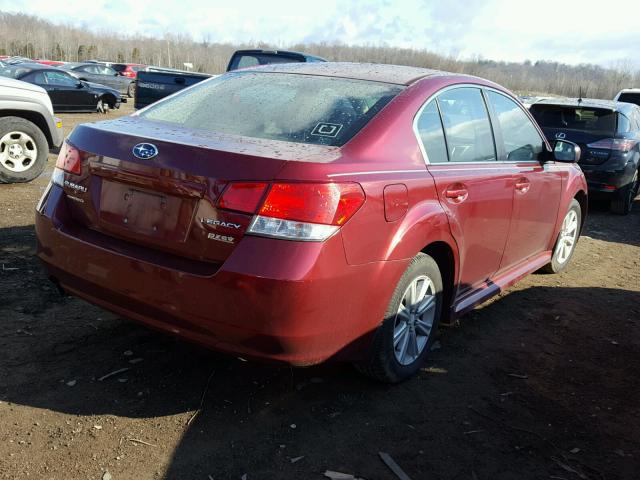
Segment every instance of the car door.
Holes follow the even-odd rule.
[[[544,138],[520,105],[503,93],[487,89],[485,92],[494,122],[496,140],[499,145],[499,160],[508,164],[514,169],[514,175],[512,179],[513,211],[509,235],[500,269],[504,270],[548,249],[555,226],[562,190],[562,179],[568,175],[567,166],[550,162],[544,163],[542,157],[546,149]]]
[[[86,65],[76,69],[75,71],[79,78],[86,79],[86,81],[97,83],[104,84],[102,77],[99,70],[96,65]]]
[[[49,85],[46,77],[43,71],[35,71],[19,79],[20,80],[35,84],[45,89],[51,101],[54,111],[59,112],[67,111],[69,107],[64,101],[59,91],[57,90],[55,85]]]
[[[53,105],[55,110],[56,103],[62,110],[70,111],[87,110],[93,102],[94,105],[98,101],[93,101],[92,95],[85,86],[80,83],[77,79],[66,72],[60,71],[44,71],[46,81],[51,90],[49,90]],[[53,98],[55,98],[56,102],[53,102]]]
[[[448,217],[452,234],[458,246],[460,262],[458,285],[458,297],[489,284],[491,278],[499,269],[508,234],[512,211],[512,170],[498,162],[491,124],[481,89],[477,87],[464,86],[445,90],[423,108],[416,120],[417,130],[423,145],[429,172],[433,177],[440,201]]]
[[[122,92],[123,90],[124,77],[119,76],[113,68],[101,65],[96,65],[95,67],[99,72],[102,79],[100,83],[101,83]]]

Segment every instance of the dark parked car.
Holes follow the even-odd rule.
[[[365,374],[393,383],[414,374],[423,364],[439,322],[452,320],[540,267],[556,273],[568,265],[586,214],[586,182],[578,165],[579,149],[571,142],[555,141],[552,149],[531,116],[507,89],[479,78],[402,66],[329,63],[274,65],[233,72],[200,83],[127,118],[77,126],[60,154],[52,180],[37,208],[38,254],[52,279],[64,290],[140,322],[235,355],[307,365],[331,359],[355,361]]]
[[[111,67],[97,63],[67,63],[57,68],[71,72],[81,80],[93,82],[108,86],[119,91],[120,93],[129,97],[133,97],[135,90],[135,80],[121,74]]]
[[[557,139],[566,139],[576,143],[582,148],[582,157],[579,163],[587,179],[590,193],[603,194],[611,197],[611,208],[614,213],[628,214],[638,193],[640,160],[640,106],[628,103],[604,100],[582,99],[548,99],[537,102],[529,108],[550,141]]]
[[[280,50],[249,49],[251,50],[237,50],[231,57],[227,67],[227,71],[231,71],[251,67],[270,64],[285,63],[304,63],[327,62],[324,58],[299,52]]]
[[[178,91],[212,77],[208,74],[152,67],[148,67],[148,69],[139,73],[136,91],[135,108],[140,109]],[[231,57],[226,70],[231,71],[244,68],[270,64],[289,63],[308,63],[327,62],[323,58],[303,53],[279,50],[265,50],[254,49],[250,50],[237,50]]]
[[[109,109],[116,109],[120,107],[120,93],[116,90],[106,86],[80,80],[66,72],[55,67],[50,67],[39,64],[22,64],[0,68],[0,75],[35,84],[45,89],[50,97],[55,112],[105,112]]]

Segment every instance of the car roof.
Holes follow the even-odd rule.
[[[363,80],[402,85],[409,85],[425,77],[443,75],[454,75],[450,73],[417,67],[383,64],[338,62],[323,62],[321,63],[306,63],[274,64],[245,68],[241,71],[255,71],[275,73],[282,73],[323,76]]]
[[[60,68],[67,69],[64,67],[73,68],[74,68],[87,65],[96,65],[96,62],[69,62],[62,65],[61,64]]]
[[[636,106],[630,103],[611,100],[585,98],[581,99],[577,98],[546,98],[535,103],[534,105],[551,105],[577,107],[609,109],[613,111],[619,111],[624,113],[634,109]]]

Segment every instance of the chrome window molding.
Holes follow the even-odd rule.
[[[435,98],[447,91],[459,88],[474,88],[479,89],[483,94],[483,90],[495,92],[513,101],[513,98],[501,91],[494,88],[478,84],[466,83],[462,83],[448,86],[439,90],[433,94],[423,103],[414,116],[412,124],[413,132],[426,165],[460,165],[497,164],[508,164],[512,165],[524,163],[527,164],[541,164],[538,160],[517,161],[509,160],[480,161],[476,162],[447,162],[431,163],[418,130],[418,121],[424,110]],[[491,120],[491,115],[487,112],[492,131],[493,139],[495,146],[495,128]],[[515,102],[528,118],[531,116],[525,112],[522,106]],[[541,142],[546,143],[545,137],[541,137]],[[539,127],[536,129],[540,135]]]

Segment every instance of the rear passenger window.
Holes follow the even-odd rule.
[[[496,157],[494,141],[488,114],[480,89],[476,88],[463,87],[444,92],[438,98],[438,103],[441,111],[448,148],[450,162],[472,162],[495,161]]]
[[[417,125],[419,135],[428,158],[429,163],[443,163],[448,161],[446,145],[439,111],[435,100],[433,100],[423,109],[418,120]]]
[[[507,161],[533,161],[538,160],[543,148],[543,139],[529,118],[517,103],[503,95],[492,91],[488,91],[487,95],[492,106],[496,114],[502,135]]]

